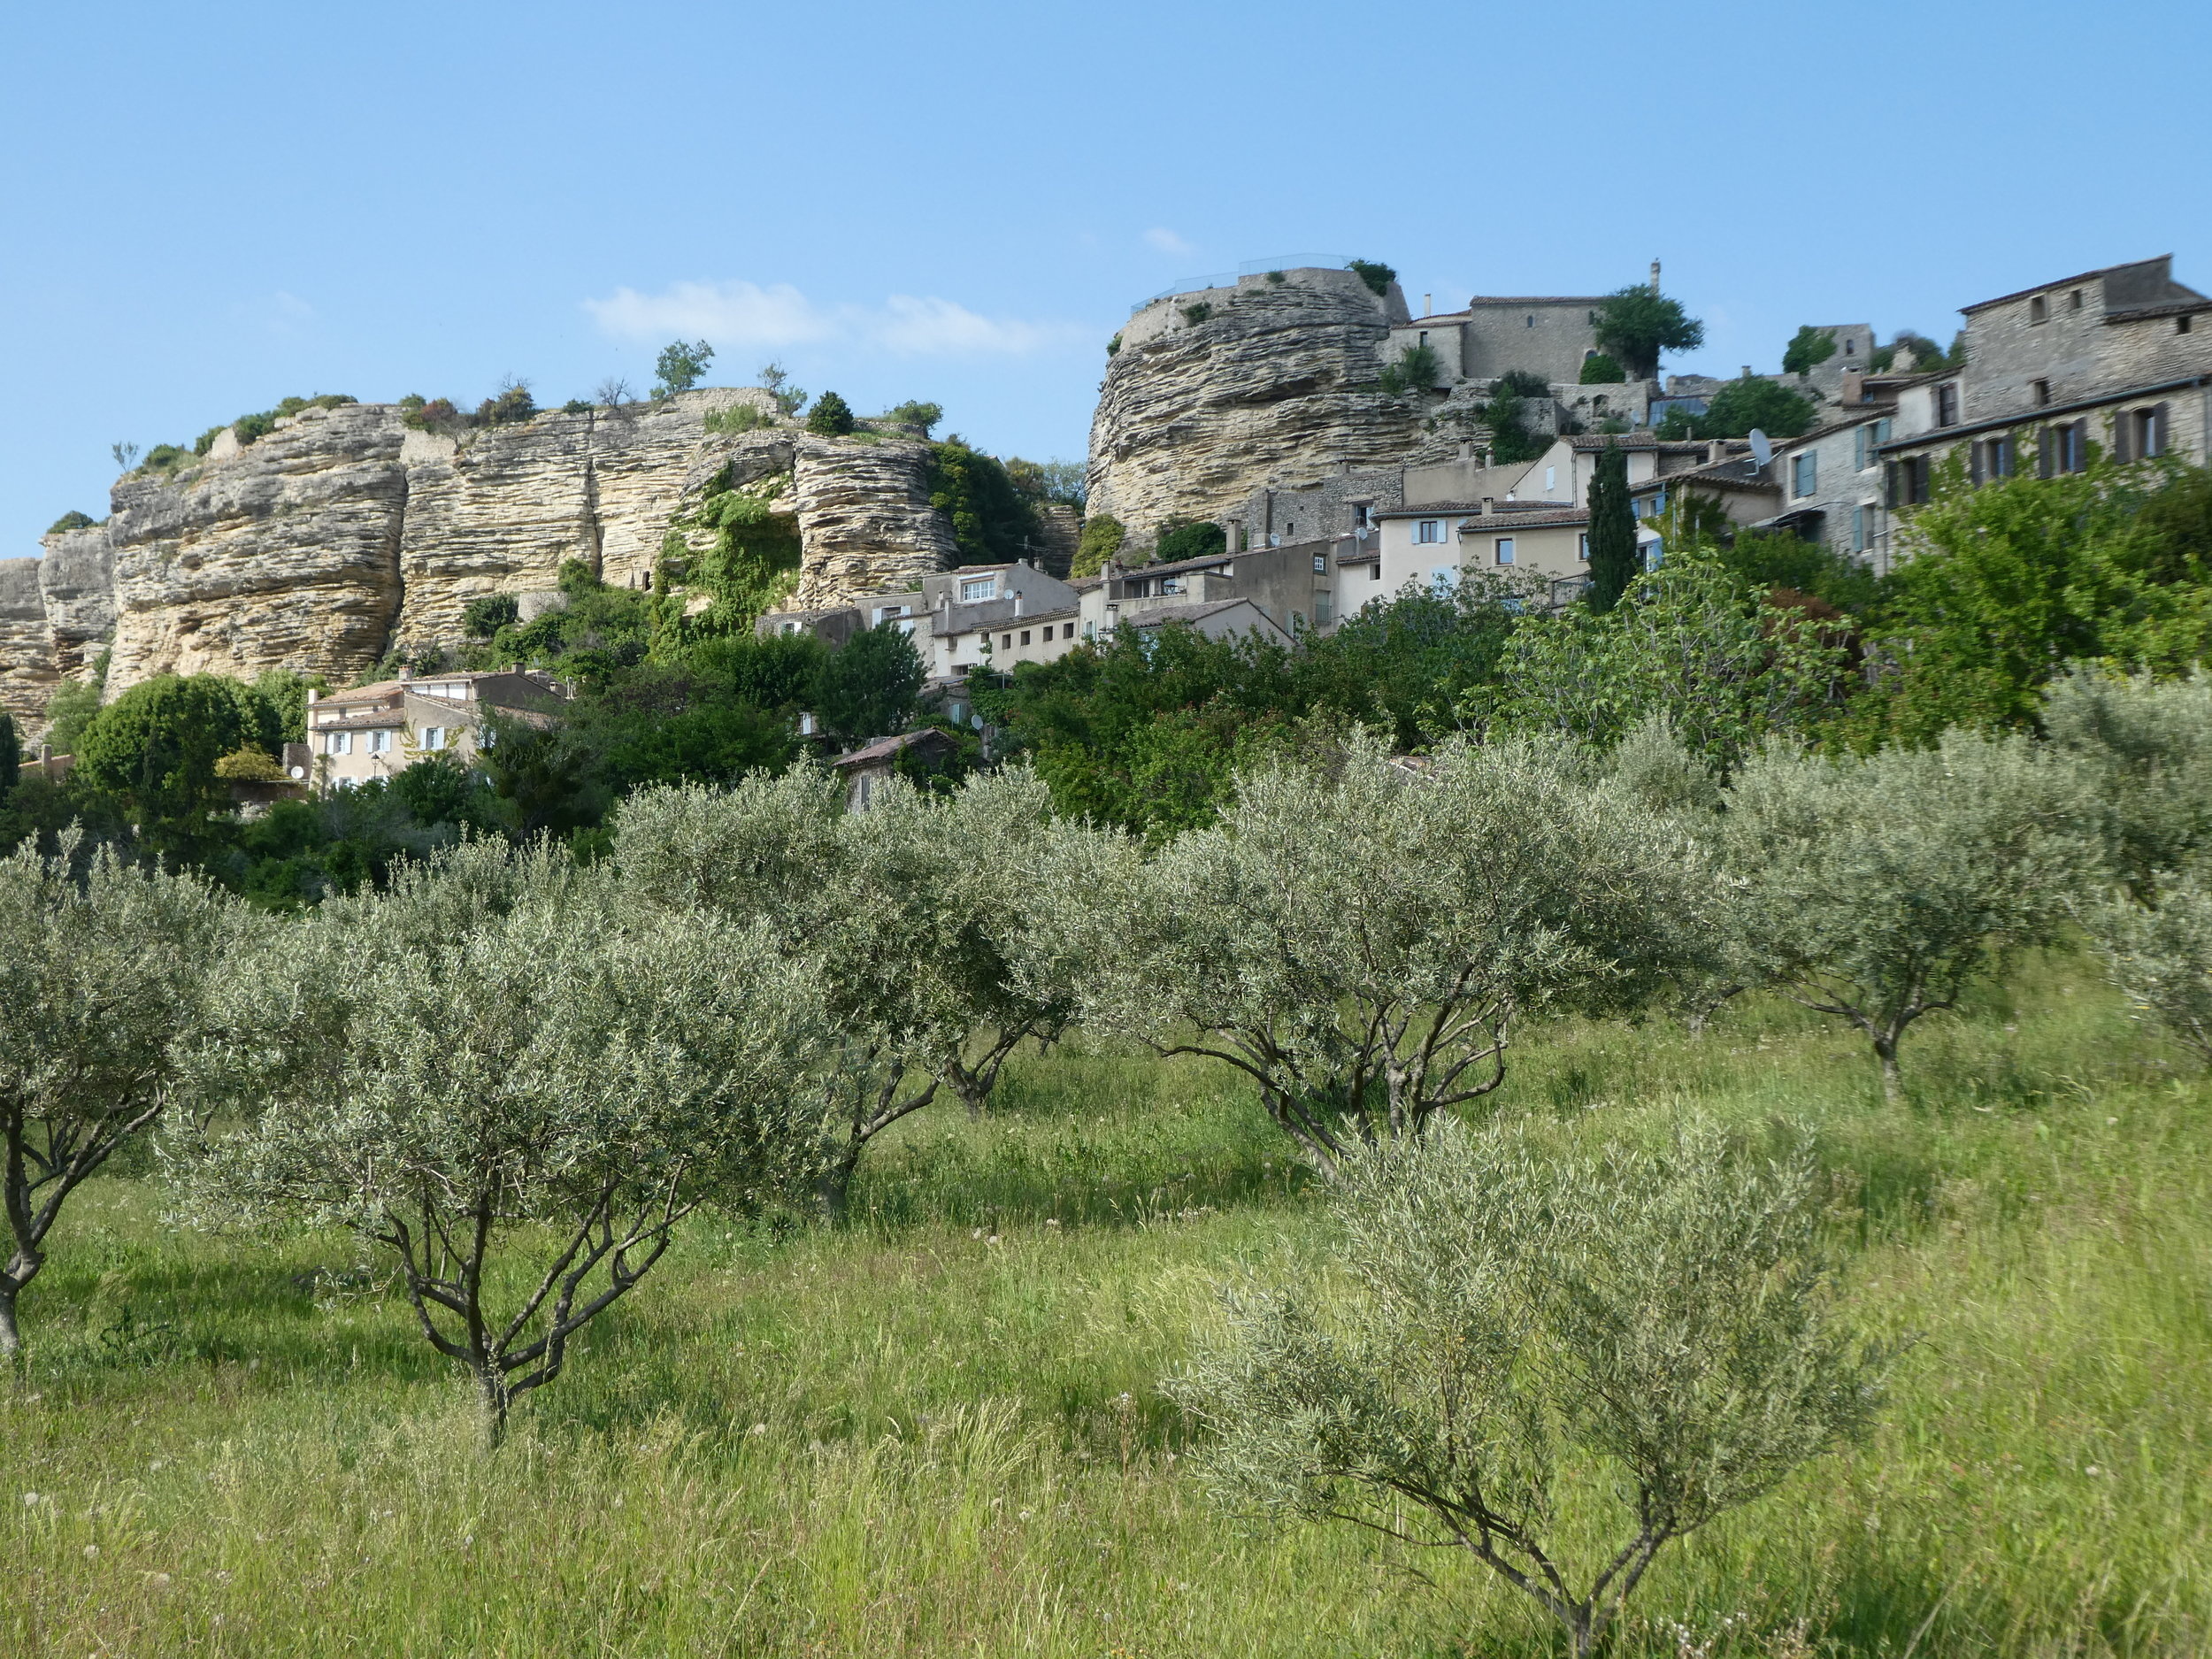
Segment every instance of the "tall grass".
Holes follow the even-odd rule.
[[[1326,1249],[1316,1195],[1248,1093],[1217,1069],[1071,1047],[1018,1064],[983,1123],[932,1109],[870,1155],[846,1227],[783,1234],[708,1223],[590,1335],[566,1377],[529,1402],[502,1452],[481,1452],[468,1390],[415,1336],[403,1302],[345,1237],[209,1238],[169,1227],[150,1177],[110,1180],[86,1195],[24,1311],[35,1362],[0,1409],[0,1651],[60,1655],[1524,1655],[1555,1651],[1543,1624],[1473,1574],[1326,1529],[1253,1534],[1214,1511],[1186,1475],[1187,1428],[1157,1391],[1229,1274],[1277,1269]],[[1832,1174],[1832,1225],[1855,1253],[1856,1305],[1870,1329],[1919,1335],[1877,1438],[1662,1558],[1617,1649],[1626,1655],[2197,1655],[2212,1640],[2212,1169],[2202,1083],[2065,960],[2032,963],[2003,994],[1908,1039],[1909,1099],[1888,1108],[1862,1041],[1786,1004],[1744,1002],[1696,1037],[1674,1026],[1561,1024],[1529,1034],[1495,1109],[1535,1118],[1563,1140],[1657,1133],[1686,1109],[1810,1132]]]

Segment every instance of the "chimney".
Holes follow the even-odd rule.
[[[1432,315],[1432,295],[1424,293],[1424,318]]]
[[[1471,461],[1473,457],[1473,445],[1471,441],[1463,441],[1459,446],[1459,460],[1463,463]]]
[[[1705,459],[1708,464],[1715,464],[1725,458],[1728,452],[1726,440],[1713,440],[1707,442]]]
[[[1754,378],[1754,371],[1751,365],[1746,365],[1742,366],[1741,378],[1747,380]]]
[[[1864,387],[1864,370],[1855,367],[1843,371],[1840,400],[1845,405],[1859,404],[1867,401]]]
[[[311,707],[319,702],[320,694],[318,688],[311,687],[306,689],[306,702]]]
[[[1494,512],[1495,509],[1495,501],[1494,497],[1486,496],[1481,498],[1480,506],[1481,512],[1485,515],[1488,515]]]
[[[1661,261],[1655,257],[1650,265],[1648,283],[1649,290],[1655,296],[1660,292],[1661,283]]]
[[[398,680],[403,685],[411,681],[412,676],[411,665],[403,664],[398,671]]]

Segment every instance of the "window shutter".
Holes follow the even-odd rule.
[[[2113,458],[2116,463],[2126,464],[2131,460],[2130,428],[2136,418],[2135,411],[2122,411],[2115,418],[2113,437]]]
[[[2162,456],[2168,452],[2170,442],[2170,403],[2161,403],[2151,411],[2151,441],[2147,454]]]
[[[1886,464],[1885,469],[1885,503],[1893,509],[1899,504],[1899,464],[1892,462]]]
[[[2047,426],[2038,433],[2038,477],[2047,479],[2054,475],[2057,434],[2055,428]]]
[[[1978,488],[1985,481],[1985,455],[1986,445],[1983,442],[1978,442],[1970,445],[1970,476],[1971,484]]]

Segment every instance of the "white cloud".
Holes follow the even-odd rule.
[[[1194,246],[1172,230],[1164,227],[1155,227],[1143,233],[1143,240],[1153,248],[1163,252],[1180,257],[1193,255],[1197,251]]]
[[[1071,335],[1067,326],[983,316],[947,299],[893,295],[880,307],[817,304],[792,285],[686,281],[653,295],[623,287],[608,297],[582,303],[604,333],[622,339],[655,340],[674,335],[703,337],[719,347],[733,349],[828,342],[853,343],[902,355],[1023,354],[1056,343]]]

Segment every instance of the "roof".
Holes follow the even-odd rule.
[[[529,681],[538,689],[554,696],[562,695],[558,681],[540,671],[509,669],[488,671],[459,671],[379,681],[319,696],[316,706],[379,700],[398,695],[426,695],[423,687],[434,684],[468,683],[472,685],[488,680],[518,679]]]
[[[1781,487],[1777,480],[1756,473],[1747,475],[1740,471],[1742,457],[1734,457],[1706,467],[1663,475],[1630,485],[1631,495],[1639,496],[1682,485],[1690,485],[1761,492],[1778,490]],[[1740,469],[1732,472],[1719,470],[1727,466]]]
[[[1142,627],[1176,621],[1193,624],[1241,606],[1250,608],[1272,629],[1275,626],[1263,610],[1249,598],[1241,596],[1210,602],[1192,602],[1153,607],[1119,617],[1121,625]]]
[[[1632,450],[1701,450],[1709,441],[1739,443],[1740,440],[1664,440],[1647,434],[1631,433],[1614,434],[1571,434],[1564,440],[1576,450],[1601,450],[1609,445]]]
[[[1565,305],[1596,307],[1605,303],[1609,296],[1476,296],[1470,298],[1468,309],[1482,306]]]
[[[1548,503],[1559,510],[1508,517],[1501,514],[1479,515],[1461,523],[1459,532],[1462,535],[1530,528],[1570,526],[1588,524],[1590,515],[1586,509],[1577,509]]]
[[[2148,266],[2163,265],[2170,272],[2172,257],[2170,253],[2147,259],[2127,262],[2033,285],[2029,288],[1960,308],[1962,315],[1971,315],[1982,310],[2029,297],[2052,289],[2102,280],[2120,273],[2136,271]],[[2169,275],[2167,283],[2200,301],[2205,301],[2206,297],[2171,281]],[[2141,310],[2147,308],[2122,308],[2131,310]]]
[[[1407,518],[1457,514],[1483,514],[1486,509],[1482,501],[1468,502],[1442,501],[1421,505],[1386,510],[1373,515],[1378,518]],[[1520,501],[1491,497],[1486,510],[1494,516],[1528,514],[1570,509],[1572,503],[1542,500]]]
[[[926,727],[920,730],[877,740],[838,757],[832,764],[833,767],[841,769],[889,760],[903,750],[928,742],[945,743],[950,741],[941,731]]]

